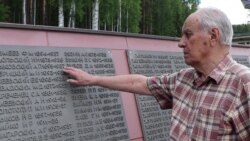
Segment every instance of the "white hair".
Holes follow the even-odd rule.
[[[198,10],[195,12],[199,14],[201,29],[205,31],[208,31],[213,28],[218,28],[221,36],[221,42],[225,44],[226,45],[230,46],[232,45],[233,31],[232,25],[230,21],[226,15],[226,14],[221,11],[221,10],[214,8],[202,8]]]

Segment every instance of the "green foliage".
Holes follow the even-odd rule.
[[[117,24],[117,20],[116,19],[118,18],[119,10],[119,1],[117,0],[101,0],[100,3],[99,16],[100,14],[100,26],[101,28],[99,29],[105,30],[109,30],[114,31],[115,29],[115,25]]]
[[[141,19],[141,15],[140,0],[123,0],[122,7],[122,31],[125,32],[138,33],[140,29],[139,28],[139,23]]]
[[[82,22],[85,14],[84,7],[84,1],[82,0],[77,0],[75,1],[76,3],[76,15],[75,15],[77,20],[80,22]]]
[[[234,34],[235,33],[239,33],[250,32],[250,24],[242,24],[240,25],[233,25]]]
[[[146,34],[150,34],[166,36],[175,36],[180,37],[181,35],[181,31],[182,25],[187,16],[191,13],[197,9],[197,5],[199,4],[199,0],[142,0],[142,18],[141,25],[142,33]]]
[[[200,0],[100,0],[99,7],[99,29],[102,30],[122,32],[149,34],[167,36],[175,36],[180,37],[182,25],[187,16],[191,13],[196,10]],[[31,14],[36,13],[36,24],[41,25],[58,26],[58,0],[37,0],[36,12],[32,11],[33,10],[32,5],[33,0],[27,0],[26,11],[28,19],[32,18]],[[75,23],[75,28],[80,28],[91,29],[92,24],[92,13],[94,0],[75,0],[75,14],[70,17],[74,17]],[[22,23],[22,0],[0,0],[0,21],[3,21],[15,23]],[[64,0],[63,6],[64,10],[64,25],[68,25],[70,14],[71,4],[72,0]],[[27,24],[33,24],[29,22],[33,20],[27,20],[28,22]]]
[[[9,16],[9,8],[2,3],[0,3],[0,22],[4,22]]]
[[[3,8],[1,8],[3,13],[0,13],[0,14],[2,18],[5,22],[16,23],[22,23],[22,2],[21,0],[15,1],[17,0],[1,0],[1,4]]]
[[[177,33],[175,33],[174,22],[174,18],[173,18],[175,11],[173,11],[172,7],[175,0],[158,0],[154,2],[153,11],[153,30],[153,34],[160,35],[166,35],[173,36]]]
[[[77,21],[78,22],[80,23],[84,21],[83,20],[85,14],[84,7],[85,5],[84,0],[74,0],[75,2],[75,13],[76,11],[75,15],[73,15]],[[64,0],[64,10],[65,20],[65,24],[68,25],[68,20],[70,15],[69,15],[70,13],[72,0]]]

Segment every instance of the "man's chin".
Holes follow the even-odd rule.
[[[185,64],[189,65],[190,63],[186,58],[185,60]]]
[[[191,66],[192,66],[192,61],[185,59],[185,64]]]

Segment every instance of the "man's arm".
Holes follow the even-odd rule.
[[[93,85],[105,87],[110,89],[128,92],[132,93],[148,95],[152,95],[147,86],[147,77],[142,75],[133,74],[129,75],[106,76],[97,76],[89,74],[86,72],[82,71],[82,70],[71,67],[65,67],[64,70],[64,72],[68,74],[70,78],[66,81],[69,82],[71,84],[81,86],[93,86]]]

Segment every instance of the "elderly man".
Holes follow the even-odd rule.
[[[154,95],[162,108],[172,108],[172,115],[170,135],[171,140],[185,141],[198,140],[203,141],[207,140],[211,141],[226,140],[239,140],[250,141],[250,69],[235,62],[229,54],[232,40],[233,33],[232,26],[226,15],[218,9],[210,8],[202,8],[189,16],[184,23],[182,30],[183,34],[179,43],[179,47],[183,49],[185,63],[193,67],[193,68],[184,69],[179,72],[171,74],[164,74],[160,76],[147,77],[142,75],[130,74],[132,75],[106,76],[97,76],[91,75],[81,70],[70,67],[65,67],[64,72],[68,73],[72,78],[67,80],[71,84],[84,86],[91,85],[96,85],[122,91],[147,95]]]

